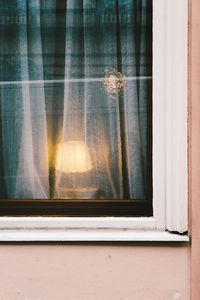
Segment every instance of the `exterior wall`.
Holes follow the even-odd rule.
[[[190,248],[185,245],[169,244],[131,244],[90,244],[76,245],[71,244],[61,245],[0,245],[0,264],[1,268],[0,291],[0,299],[3,300],[189,300],[189,280],[190,276],[189,272]]]
[[[161,300],[200,300],[200,219],[199,215],[200,209],[200,165],[199,161],[200,147],[200,31],[200,0],[189,0],[190,6],[190,104],[190,193],[191,207],[190,211],[192,230],[192,247],[182,244],[151,244],[147,243],[117,244],[86,244],[18,245],[14,244],[8,245],[0,244],[0,263],[1,269],[0,292],[0,300],[108,300]],[[190,295],[190,249],[191,251],[191,283],[192,299]]]
[[[190,201],[190,216],[192,231],[191,229],[192,236],[191,259],[191,288],[192,300],[200,300],[200,165],[199,161],[200,157],[200,34],[199,36],[200,28],[200,0],[190,0],[190,69],[190,136]]]

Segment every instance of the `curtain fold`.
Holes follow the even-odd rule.
[[[127,161],[129,189],[130,191],[130,198],[143,199],[145,195],[146,168],[147,164],[147,100],[147,80],[145,80],[146,75],[145,55],[146,57],[146,33],[147,27],[146,16],[148,4],[148,0],[134,1],[135,0],[128,1],[128,6],[126,2],[127,1],[119,0],[119,27],[121,42],[121,58],[122,74],[126,75],[128,79],[123,92],[124,118],[124,122],[125,140]],[[126,22],[123,20],[129,20]]]
[[[1,55],[7,56],[8,59],[1,64],[1,107],[2,129],[3,155],[5,179],[8,198],[49,198],[48,169],[48,156],[47,133],[45,103],[43,76],[43,62],[41,44],[40,15],[40,0],[33,0],[25,1],[17,0],[10,3],[3,2],[4,13],[12,13],[17,21],[14,25],[6,24],[1,28]],[[40,83],[35,84],[35,79]]]

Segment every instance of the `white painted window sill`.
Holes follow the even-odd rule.
[[[0,220],[0,242],[40,242],[44,241],[48,242],[83,241],[104,241],[108,242],[123,241],[134,241],[138,242],[142,241],[179,242],[188,242],[190,238],[186,235],[173,234],[163,230],[157,230],[155,220],[152,216],[152,218],[74,218],[40,217],[2,217]]]
[[[0,241],[5,242],[33,242],[37,241],[42,242],[42,241],[57,242],[63,242],[67,241],[71,242],[80,241],[103,241],[109,242],[122,241],[134,241],[139,242],[144,241],[151,242],[155,241],[164,242],[189,242],[189,237],[185,235],[172,234],[168,232],[158,231],[127,230],[125,229],[121,230],[107,229],[84,229],[80,230],[76,229],[62,230],[57,229],[45,230],[44,229],[36,230],[16,229],[18,230],[9,229],[11,230],[0,230]]]

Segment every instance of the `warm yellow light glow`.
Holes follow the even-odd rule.
[[[56,169],[66,173],[82,173],[90,171],[92,168],[92,163],[88,147],[83,141],[77,141],[73,140],[71,141],[66,142],[59,144],[58,143],[57,156],[57,160]]]

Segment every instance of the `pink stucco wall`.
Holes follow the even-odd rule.
[[[189,300],[189,263],[190,248],[184,245],[180,246],[170,244],[154,245],[139,244],[107,245],[106,244],[92,245],[87,244],[79,245],[65,244],[67,245],[0,245],[0,299],[3,300]]]
[[[200,0],[190,0],[190,27],[189,25],[190,33],[190,39],[189,43],[190,47],[190,113],[190,181],[190,220],[192,237],[191,258],[191,300],[200,300],[200,13]]]

